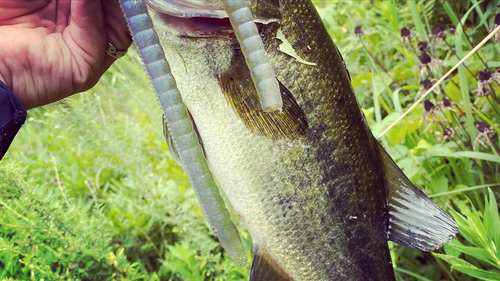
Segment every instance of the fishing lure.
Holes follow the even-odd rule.
[[[133,38],[151,80],[161,107],[168,130],[181,162],[196,194],[206,218],[214,234],[234,262],[241,266],[245,265],[248,261],[246,253],[237,229],[231,220],[229,213],[224,203],[210,170],[187,110],[184,104],[169,65],[167,61],[145,4],[142,0],[120,0],[120,5],[123,11]]]
[[[253,17],[246,2],[241,0],[222,0],[225,10],[228,15],[231,25],[235,32],[236,37],[239,43],[249,69],[263,109],[265,111],[270,112],[282,109],[283,103],[278,82],[275,76],[274,70],[270,63]]]

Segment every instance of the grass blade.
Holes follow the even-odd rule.
[[[416,280],[428,281],[432,281],[431,280],[420,275],[404,269],[399,267],[396,267],[395,270],[396,271],[407,275],[416,278]]]
[[[421,19],[417,5],[415,0],[410,0],[408,2],[414,22],[416,30],[418,31],[419,35],[427,41],[429,40],[428,36],[425,29],[424,25]]]
[[[442,196],[455,194],[470,191],[477,190],[483,188],[487,188],[500,186],[500,184],[484,184],[486,185],[481,185],[465,188],[458,189],[450,191],[443,192],[429,195],[429,198],[433,198]]]
[[[480,269],[468,262],[462,259],[455,257],[447,255],[433,253],[433,255],[448,262],[451,266],[452,270],[456,270],[463,273],[473,277],[478,278],[482,280],[500,280],[500,274],[492,271],[490,272]]]

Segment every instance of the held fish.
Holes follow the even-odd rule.
[[[278,82],[283,103],[281,111],[268,112],[263,110],[241,47],[246,42],[236,39],[223,4],[217,1],[185,0],[187,1],[148,0],[149,10],[184,103],[187,108],[212,173],[252,237],[254,256],[250,280],[395,280],[387,242],[388,238],[402,245],[424,250],[437,249],[452,239],[457,231],[457,224],[421,191],[412,184],[372,135],[361,113],[340,54],[328,35],[314,6],[309,0],[253,0],[248,2]],[[175,150],[177,144],[170,143],[169,148]]]

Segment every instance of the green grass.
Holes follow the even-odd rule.
[[[248,280],[249,269],[236,266],[224,253],[209,229],[193,192],[182,170],[171,158],[163,137],[160,110],[137,54],[131,51],[128,56],[117,61],[92,90],[74,96],[59,103],[30,111],[27,121],[0,165],[0,280],[57,280]],[[500,65],[498,46],[490,42],[441,85],[442,91],[428,96],[429,101],[436,105],[448,98],[454,106],[427,112],[421,104],[380,141],[414,183],[420,187],[456,219],[461,233],[448,245],[432,254],[390,244],[397,280],[494,280],[500,276],[500,245],[498,208],[500,105],[495,97],[476,97],[477,73],[485,68],[481,59],[493,68]],[[429,1],[393,1],[317,1],[318,9],[334,41],[344,55],[356,94],[374,134],[378,134],[411,106],[424,78],[420,73],[417,42],[430,38],[434,23],[455,28],[456,34],[446,34],[446,40],[431,41],[429,53],[443,65],[429,73],[438,79],[486,35],[497,12],[496,1]],[[478,122],[489,124],[493,133],[476,141]],[[411,43],[401,44],[399,31],[405,26],[412,32]],[[359,24],[365,33],[360,37],[354,35],[354,29]],[[454,136],[445,140],[444,129],[454,129]],[[244,243],[249,251],[251,238],[243,231]],[[493,83],[496,94],[500,93],[500,85]]]
[[[221,256],[221,249],[209,230],[195,196],[182,169],[171,159],[163,136],[160,110],[137,53],[132,52],[125,58],[120,60],[106,73],[97,86],[88,92],[76,95],[60,103],[29,111],[28,119],[0,165],[0,249],[0,279],[8,277],[54,280],[58,276],[74,279],[96,279],[163,280],[168,279],[203,280],[211,276],[218,280],[238,280],[248,276],[249,269],[236,267],[226,256]],[[247,245],[250,238],[245,234]]]

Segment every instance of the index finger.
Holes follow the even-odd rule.
[[[68,32],[65,31],[63,35],[66,42],[70,47],[76,53],[92,65],[91,62],[97,59],[102,59],[106,43],[106,38],[104,26],[104,16],[101,1],[91,0],[79,0],[71,2],[71,12],[69,21]]]
[[[105,27],[108,41],[116,47],[121,50],[125,50],[131,45],[132,41],[131,35],[119,4],[118,0],[109,0],[107,1],[103,1],[102,4],[104,14],[105,22]]]

